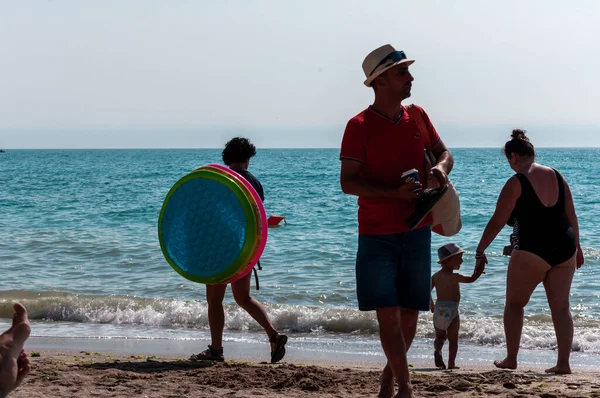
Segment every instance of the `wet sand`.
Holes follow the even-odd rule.
[[[350,361],[318,361],[294,360],[275,365],[254,361],[233,360],[222,363],[194,362],[179,357],[117,354],[103,352],[42,350],[30,352],[33,370],[24,384],[10,397],[148,397],[266,397],[376,397],[379,375],[383,367],[381,363]],[[416,397],[467,397],[492,395],[498,397],[600,397],[600,380],[599,373],[575,369],[576,374],[564,376],[546,375],[539,369],[529,367],[515,371],[501,371],[489,367],[471,365],[452,371],[441,371],[428,367],[411,367]]]

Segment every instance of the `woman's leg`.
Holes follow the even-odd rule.
[[[227,285],[223,284],[219,285],[206,285],[206,292],[208,307],[208,317],[211,336],[211,347],[216,350],[219,350],[223,348],[222,343],[222,339],[224,327],[224,318],[223,301]]]
[[[546,370],[546,372],[551,373],[566,374],[571,372],[569,361],[573,338],[573,322],[570,310],[570,305],[569,298],[572,281],[576,268],[576,257],[574,256],[566,262],[556,266],[549,271],[544,281],[544,285],[551,312],[557,340],[558,350],[557,366]]]
[[[538,256],[532,253],[520,250],[515,250],[512,254],[508,267],[507,278],[506,299],[504,315],[504,325],[507,349],[507,357],[503,360],[494,362],[495,366],[502,368],[516,369],[517,365],[517,359],[523,324],[524,309],[537,285],[544,280],[547,272],[551,267],[543,260]]]
[[[254,319],[261,325],[270,339],[277,334],[277,332],[271,323],[264,309],[260,303],[250,295],[250,284],[252,273],[251,271],[246,276],[239,280],[232,283],[231,285],[234,298],[237,304],[247,312]]]

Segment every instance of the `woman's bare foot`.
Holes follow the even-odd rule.
[[[453,363],[449,363],[448,365],[448,369],[460,369],[460,367],[458,367]]]
[[[572,372],[569,365],[558,365],[556,366],[545,370],[546,373],[563,374],[571,374]]]
[[[517,364],[516,360],[513,360],[505,359],[501,361],[494,361],[494,365],[498,368],[505,369],[511,369],[513,370],[517,368]]]
[[[377,398],[392,398],[394,395],[394,378],[392,372],[386,372],[384,371],[380,377],[380,390]],[[391,375],[391,377],[388,376]]]
[[[446,366],[443,360],[442,354],[441,350],[435,350],[434,353],[434,358],[435,366],[439,369],[446,369]]]
[[[23,349],[23,345],[29,336],[31,331],[30,325],[25,307],[19,303],[15,303],[14,308],[14,314],[11,328],[10,328],[0,336],[0,395],[4,396],[18,387],[30,371],[29,359]]]

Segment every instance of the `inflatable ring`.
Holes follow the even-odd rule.
[[[163,203],[158,222],[158,232],[161,249],[167,261],[176,272],[188,279],[199,283],[210,284],[224,283],[239,276],[242,271],[249,269],[249,263],[256,257],[258,224],[252,197],[248,197],[246,191],[230,176],[209,169],[201,168],[181,178],[169,191]]]
[[[235,180],[248,196],[252,198],[251,203],[255,214],[257,225],[256,244],[252,251],[251,259],[246,268],[240,268],[239,272],[227,281],[233,282],[242,278],[249,273],[259,260],[264,251],[268,235],[268,221],[265,209],[261,198],[254,188],[246,179],[230,168],[217,164],[210,164],[201,168],[222,173],[229,176]]]

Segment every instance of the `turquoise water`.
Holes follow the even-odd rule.
[[[173,271],[162,256],[157,239],[157,219],[163,199],[172,185],[189,171],[207,163],[220,162],[220,150],[13,150],[0,154],[0,268],[0,318],[11,317],[9,303],[18,299],[29,307],[36,336],[101,338],[112,337],[176,339],[206,338],[208,330],[204,286],[186,280]],[[361,313],[356,309],[354,267],[357,239],[356,198],[342,194],[339,185],[339,162],[337,149],[261,149],[249,167],[265,187],[267,213],[287,216],[287,226],[269,230],[269,240],[261,262],[265,270],[259,272],[261,289],[252,293],[263,303],[278,328],[286,330],[298,346],[331,347],[333,351],[357,351],[380,355],[374,313]],[[597,231],[600,212],[600,149],[539,149],[539,162],[559,169],[570,184],[579,218],[586,265],[576,274],[572,290],[571,304],[576,326],[574,350],[592,361],[600,361],[600,235]],[[453,240],[467,250],[462,272],[471,273],[474,263],[473,253],[502,186],[512,173],[499,149],[454,149],[455,167],[451,177],[460,194],[464,228],[455,238],[433,237],[433,253],[442,244]],[[503,347],[502,317],[507,259],[500,254],[510,232],[506,228],[488,250],[489,265],[484,276],[473,285],[462,286],[461,339],[470,347]],[[534,350],[546,350],[552,355],[555,339],[544,292],[538,287],[527,308],[522,347]],[[226,337],[231,340],[264,339],[257,324],[235,305],[230,293],[226,296]],[[427,346],[433,332],[430,313],[422,313],[416,343]]]

